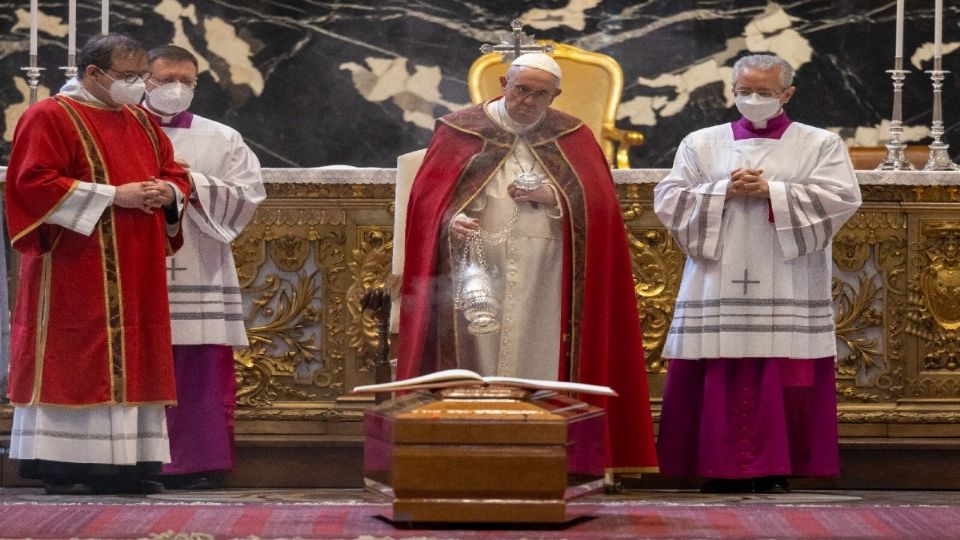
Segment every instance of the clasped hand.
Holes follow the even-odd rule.
[[[152,177],[150,180],[125,184],[117,187],[114,204],[122,207],[139,209],[148,214],[152,214],[154,209],[167,205],[173,202],[175,196],[173,188],[165,182],[160,181]]]
[[[731,173],[730,180],[727,190],[726,195],[731,198],[738,197],[769,198],[769,186],[767,180],[762,177],[763,169],[752,169],[738,168]]]

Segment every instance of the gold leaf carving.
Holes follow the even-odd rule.
[[[390,184],[311,183],[266,183],[268,200],[292,199],[289,204],[301,204],[305,199],[314,201],[321,200],[352,199],[394,201],[394,186]]]
[[[844,423],[860,423],[875,424],[879,423],[898,424],[955,424],[960,423],[960,413],[940,411],[871,411],[867,412],[855,411],[840,411],[839,420]]]
[[[928,240],[925,252],[930,264],[920,274],[920,288],[930,306],[930,312],[939,325],[948,330],[960,329],[960,223],[939,223],[934,225],[925,226],[921,232]]]
[[[916,275],[909,289],[906,332],[920,340],[923,369],[956,371],[960,365],[960,299],[960,223],[943,221],[921,222],[921,243],[913,248],[917,256]]]
[[[639,219],[644,213],[642,204],[637,203],[633,203],[631,204],[621,205],[621,210],[624,221],[633,221]]]
[[[310,244],[307,238],[301,238],[291,235],[284,235],[274,240],[271,244],[271,255],[272,259],[279,269],[285,272],[295,272],[301,269],[309,253]]]
[[[849,220],[835,237],[833,255],[836,268],[832,284],[837,338],[839,342],[837,364],[837,381],[838,395],[841,401],[874,402],[890,399],[902,392],[902,342],[900,337],[902,321],[884,316],[894,306],[902,305],[905,299],[903,282],[906,270],[906,216],[903,212],[862,211]],[[888,330],[883,327],[886,320],[892,323]]]
[[[237,351],[238,373],[238,396],[240,403],[255,406],[262,406],[276,400],[281,393],[303,399],[319,397],[319,393],[296,389],[282,380],[290,380],[301,385],[312,385],[315,380],[315,371],[331,368],[324,365],[316,343],[320,319],[319,292],[321,271],[308,275],[301,273],[295,276],[295,282],[273,274],[266,276],[263,284],[248,291],[254,296],[254,311],[248,318],[247,331],[250,346]]]
[[[347,304],[351,322],[348,328],[349,346],[358,352],[358,369],[366,371],[371,367],[379,348],[378,324],[372,314],[363,312],[360,308],[360,300],[366,290],[383,286],[385,280],[390,273],[393,244],[392,227],[362,227],[358,232],[360,246],[352,252],[352,261],[349,265],[352,278],[351,285],[346,294]]]
[[[639,230],[628,230],[628,239],[631,249],[634,277],[635,289],[644,338],[644,348],[648,370],[655,373],[665,371],[665,367],[661,359],[661,352],[671,321],[684,261],[682,253],[669,238],[669,234],[664,230],[643,229]]]
[[[875,308],[874,304],[880,292],[880,288],[868,276],[860,275],[858,282],[858,287],[854,287],[837,278],[832,279],[832,293],[835,309],[836,335],[838,340],[842,341],[850,352],[845,356],[837,359],[838,373],[845,375],[855,375],[858,370],[863,370],[868,380],[874,378],[882,368],[882,352],[878,346],[877,339],[864,335],[868,328],[880,326],[882,319],[881,311]]]
[[[262,264],[266,261],[266,244],[261,232],[251,226],[232,243],[232,251],[237,269],[240,288],[249,287],[255,280]]]
[[[870,245],[862,241],[853,235],[846,235],[844,236],[838,236],[833,243],[833,255],[834,261],[840,269],[849,272],[854,272],[862,268],[870,256]]]

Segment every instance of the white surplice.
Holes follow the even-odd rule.
[[[683,359],[760,357],[818,358],[836,355],[831,289],[832,267],[831,240],[861,203],[860,191],[846,148],[836,133],[793,122],[779,139],[758,138],[735,140],[730,123],[712,127],[689,134],[680,145],[672,171],[655,188],[654,210],[687,257],[672,324],[665,342],[663,357]],[[738,168],[762,169],[769,183],[770,199],[725,197],[731,173]]]
[[[517,138],[515,150],[496,172],[481,194],[467,208],[467,215],[479,219],[481,228],[488,233],[496,233],[508,227],[516,209],[518,213],[517,220],[505,242],[498,245],[484,244],[486,263],[495,269],[494,287],[502,305],[500,332],[467,338],[473,340],[480,351],[480,366],[460,366],[488,376],[493,375],[549,380],[556,380],[559,375],[559,359],[562,275],[563,267],[563,224],[559,208],[546,205],[516,204],[506,190],[521,172],[534,172],[541,175],[546,183],[553,182],[537,161],[522,137]],[[503,108],[503,100],[496,100],[486,106],[489,118],[516,134],[524,130],[512,123]],[[552,362],[532,362],[531,359],[557,359]]]
[[[171,127],[170,119],[160,118],[161,126],[172,142],[176,158],[188,162],[194,190],[187,206],[183,226],[184,244],[177,254],[167,259],[169,291],[173,345],[188,345],[212,344],[246,346],[248,342],[245,329],[238,276],[230,244],[251,220],[258,205],[266,197],[259,161],[235,129],[193,114],[189,127]]]
[[[170,462],[170,454],[163,405],[128,406],[112,405],[101,405],[79,409],[36,406],[15,408],[11,440],[10,453],[12,458],[21,460],[36,459],[61,462],[121,465],[134,465],[139,462]]]

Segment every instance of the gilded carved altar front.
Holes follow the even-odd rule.
[[[393,243],[393,184],[273,184],[253,223],[233,245],[244,294],[250,347],[236,352],[241,418],[318,418],[341,421],[357,420],[373,397],[350,395],[350,388],[373,381],[373,364],[379,349],[376,321],[358,307],[364,290],[382,285],[390,272]],[[960,217],[955,213],[956,187],[864,186],[864,206],[835,237],[833,295],[838,342],[837,383],[841,424],[907,423],[922,425],[960,422],[957,411],[960,400]],[[672,314],[685,257],[652,213],[652,183],[619,184],[618,188],[634,270],[636,298],[644,331],[646,359],[654,407],[657,411],[666,369],[660,353]]]
[[[297,184],[268,184],[268,198],[244,233],[232,244],[241,282],[250,347],[237,350],[238,395],[241,417],[330,418],[358,417],[356,407],[342,406],[353,386],[369,382],[369,364],[376,337],[374,323],[359,311],[359,299],[365,289],[383,281],[389,268],[392,239],[391,214],[392,186],[368,186]]]

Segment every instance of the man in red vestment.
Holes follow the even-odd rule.
[[[80,494],[96,491],[155,491],[163,487],[150,479],[169,458],[163,406],[175,402],[168,303],[166,295],[165,256],[180,244],[180,211],[190,186],[187,173],[175,163],[171,145],[152,117],[138,107],[148,73],[145,49],[135,39],[111,33],[91,39],[78,54],[79,79],[69,82],[59,94],[29,107],[17,126],[7,176],[7,216],[12,246],[21,253],[20,285],[12,323],[9,396],[15,408],[10,452],[20,463],[23,476],[44,479],[47,492]]]
[[[491,375],[574,381],[612,387],[620,397],[580,396],[607,411],[608,425],[605,439],[608,480],[615,474],[657,471],[642,342],[625,231],[609,166],[591,131],[579,119],[548,107],[560,92],[560,67],[547,54],[533,53],[517,57],[501,82],[504,96],[442,117],[412,187],[407,212],[397,377],[401,379],[443,369],[461,367]],[[457,305],[464,280],[459,277],[469,258],[490,281],[492,294],[501,308],[494,325],[471,325]]]

